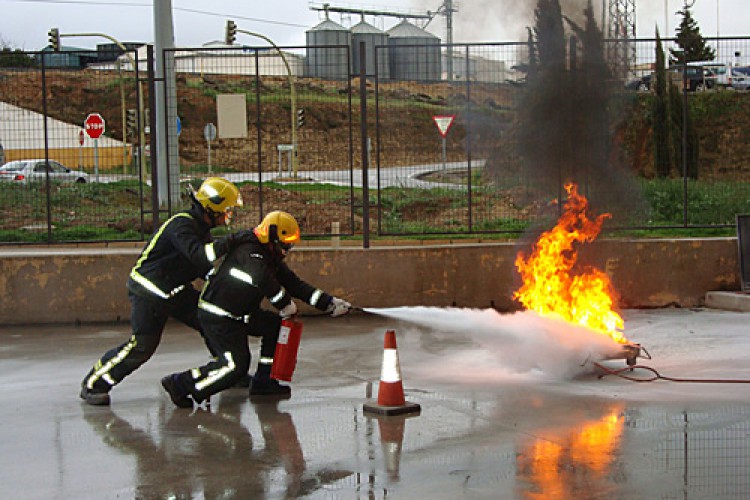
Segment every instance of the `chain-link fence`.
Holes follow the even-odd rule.
[[[644,407],[635,412],[626,412],[626,424],[641,433],[653,433],[652,444],[653,449],[640,453],[652,471],[659,471],[664,478],[663,487],[653,498],[674,499],[690,497],[741,498],[750,488],[750,458],[747,453],[749,431],[748,408],[742,405],[716,408],[687,410],[679,414]],[[637,472],[633,471],[633,480],[638,480]]]
[[[38,66],[24,69],[3,68],[0,72],[0,140],[3,146],[5,163],[0,168],[0,210],[2,214],[0,242],[86,241],[91,240],[140,240],[144,238],[142,219],[145,198],[143,184],[139,181],[140,167],[137,151],[137,127],[128,127],[128,109],[137,110],[139,97],[138,78],[130,66],[113,61],[98,63],[95,52],[67,51],[63,53],[43,52],[27,54]],[[87,69],[80,69],[85,64],[93,65]]]
[[[736,215],[750,211],[750,185],[748,179],[747,148],[738,139],[748,101],[747,38],[707,40],[717,48],[717,63],[669,64],[679,51],[674,40],[663,40],[666,80],[675,88],[662,98],[656,91],[656,39],[634,40],[622,47],[621,42],[604,41],[602,54],[624,50],[626,64],[599,63],[583,44],[571,38],[566,60],[558,68],[530,67],[530,54],[539,49],[524,43],[441,46],[439,58],[431,57],[432,47],[417,45],[397,48],[410,71],[420,71],[416,61],[432,61],[435,67],[414,75],[397,69],[392,45],[378,47],[378,60],[390,60],[390,75],[378,78],[378,113],[377,132],[379,179],[380,234],[516,232],[558,216],[565,183],[576,182],[596,211],[613,214],[606,227],[614,229],[644,229],[734,226]],[[408,123],[410,141],[402,141],[399,123]],[[656,165],[658,145],[668,154],[664,165]],[[656,110],[662,101],[666,114],[660,118]],[[663,128],[667,136],[656,135]]]
[[[306,236],[354,233],[352,177],[353,140],[349,50],[347,46],[319,46],[298,48],[221,47],[170,51],[166,57],[173,61],[176,77],[176,101],[169,101],[180,121],[179,155],[169,155],[169,171],[179,170],[181,180],[199,180],[211,175],[218,175],[240,184],[246,207],[238,214],[236,225],[251,228],[269,210],[284,210],[294,214]]]
[[[79,51],[28,53],[38,64],[28,69],[0,68],[0,138],[6,162],[31,159],[30,168],[81,170],[79,185],[53,173],[20,178],[11,172],[2,174],[0,242],[47,242],[143,239],[153,230],[152,224],[186,205],[185,188],[213,174],[239,183],[246,203],[236,222],[241,228],[255,225],[264,212],[278,208],[295,214],[307,236],[465,234],[518,232],[557,218],[566,182],[576,182],[597,212],[612,212],[609,229],[731,227],[737,214],[750,212],[747,142],[742,140],[750,85],[747,38],[707,39],[719,62],[670,67],[670,58],[677,56],[675,40],[662,40],[667,79],[676,89],[662,98],[656,91],[656,40],[604,41],[602,53],[618,52],[618,64],[597,65],[585,44],[571,38],[564,64],[540,77],[536,46],[523,43],[461,44],[447,46],[403,32],[401,39],[365,40],[363,46],[332,44],[298,47],[213,46],[169,50],[151,60],[145,47],[113,61],[97,62],[93,53]],[[150,144],[166,144],[154,159],[157,171],[151,172]],[[96,140],[85,129],[91,116],[90,131],[103,130]],[[669,113],[658,119],[660,102]],[[165,107],[154,103],[163,92]]]

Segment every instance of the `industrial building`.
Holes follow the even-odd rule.
[[[402,19],[385,31],[367,22],[363,13],[359,22],[348,28],[330,19],[326,11],[324,20],[307,30],[305,47],[287,48],[229,45],[222,41],[211,41],[198,48],[176,48],[171,50],[175,72],[204,75],[217,74],[249,75],[310,77],[333,80],[345,80],[364,71],[368,77],[377,76],[379,80],[432,82],[450,80],[467,80],[493,82],[516,80],[515,71],[504,62],[472,54],[468,57],[456,47],[444,47],[440,38],[406,19]],[[131,72],[135,64],[141,72],[147,71],[147,44],[130,42],[124,44],[129,51],[126,55],[115,44],[101,44],[94,50],[61,46],[60,52],[53,52],[49,46],[43,50],[46,67],[85,68],[108,70],[120,69]],[[364,69],[360,51],[362,42],[365,48]]]
[[[442,76],[441,42],[438,37],[405,20],[385,32],[365,21],[363,15],[361,21],[348,29],[326,17],[324,21],[306,32],[307,54],[305,68],[306,76],[310,76],[333,79],[346,78],[349,73],[356,75],[361,73],[360,44],[365,43],[365,74],[369,76],[377,75],[380,80],[440,81]],[[344,45],[349,47],[349,60],[347,57]],[[351,71],[346,70],[351,63]]]

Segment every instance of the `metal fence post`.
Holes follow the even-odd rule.
[[[366,77],[366,45],[363,40],[359,44],[360,70],[359,74],[360,82],[360,110],[361,132],[361,151],[362,173],[363,201],[363,248],[369,248],[369,183],[367,139],[368,139],[367,116],[367,100]]]
[[[42,82],[42,98],[44,127],[44,155],[48,171],[49,169],[49,149],[48,112],[48,104],[46,82],[46,64],[45,66],[46,53],[41,53],[41,60]],[[45,185],[47,218],[47,242],[52,244],[52,227],[51,204],[51,198],[49,173],[47,173]]]
[[[469,231],[473,231],[472,181],[472,144],[471,131],[472,110],[471,105],[472,99],[471,90],[472,86],[470,77],[471,73],[471,64],[469,47],[467,44],[466,49],[466,68],[465,77],[467,97],[466,101],[465,126],[467,141],[466,139],[467,179],[467,195],[468,225]],[[449,56],[450,70],[452,72],[452,55]],[[452,53],[452,46],[449,51]]]
[[[683,58],[683,97],[682,136],[682,164],[683,186],[683,227],[688,227],[688,111],[688,100],[687,55],[685,51]]]
[[[263,195],[262,160],[262,144],[261,121],[261,97],[260,93],[261,89],[260,77],[259,54],[259,50],[255,49],[254,53],[255,65],[255,89],[256,123],[257,151],[258,186],[258,192],[259,214],[258,223],[264,218],[263,204]]]
[[[151,188],[152,198],[152,212],[153,234],[157,231],[160,224],[160,210],[158,184],[158,168],[155,168],[154,160],[158,158],[157,153],[157,142],[155,122],[156,120],[156,112],[149,112],[150,142],[150,154],[151,174],[152,184]],[[147,45],[147,68],[149,91],[149,107],[152,111],[156,109],[154,56],[154,49],[152,45]]]

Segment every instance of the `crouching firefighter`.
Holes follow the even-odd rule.
[[[197,316],[199,293],[191,284],[195,279],[204,277],[213,267],[215,261],[228,253],[232,248],[253,235],[251,231],[241,231],[213,241],[210,231],[213,227],[229,224],[234,208],[242,206],[241,194],[234,184],[222,178],[212,177],[205,180],[196,192],[189,192],[193,202],[192,208],[176,214],[163,223],[145,247],[130,273],[127,283],[128,294],[131,305],[131,321],[132,335],[129,340],[107,351],[94,365],[83,380],[80,397],[92,405],[110,405],[110,390],[149,359],[159,344],[167,319],[172,317],[202,333]]]
[[[293,297],[335,317],[342,316],[352,308],[347,301],[334,297],[302,280],[283,262],[290,250],[300,239],[300,231],[296,219],[286,212],[275,211],[268,214],[253,231],[254,237],[231,251],[205,284],[199,302],[198,315],[208,342],[216,357],[205,365],[186,371],[169,375],[162,379],[162,384],[176,406],[188,408],[233,385],[249,371],[251,358],[247,335],[261,337],[260,354],[256,371],[250,382],[250,396],[266,395],[288,398],[291,394],[290,386],[281,384],[270,376],[282,318],[291,317],[298,313]],[[265,297],[278,312],[262,308],[261,303]]]

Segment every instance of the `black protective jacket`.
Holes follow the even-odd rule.
[[[294,297],[322,311],[326,310],[331,302],[331,296],[301,279],[282,260],[274,255],[268,245],[261,244],[253,234],[248,242],[240,245],[230,252],[222,263],[209,278],[202,291],[199,307],[205,311],[238,320],[248,321],[250,316],[259,309],[263,299],[267,298],[274,307],[280,310],[287,306]]]
[[[203,208],[196,204],[189,210],[177,213],[165,222],[147,244],[131,271],[127,284],[129,290],[137,295],[149,298],[169,299],[191,284],[192,280],[205,277],[212,268],[215,261],[227,253],[228,249],[227,239],[212,240],[210,232],[211,226],[203,220]]]

